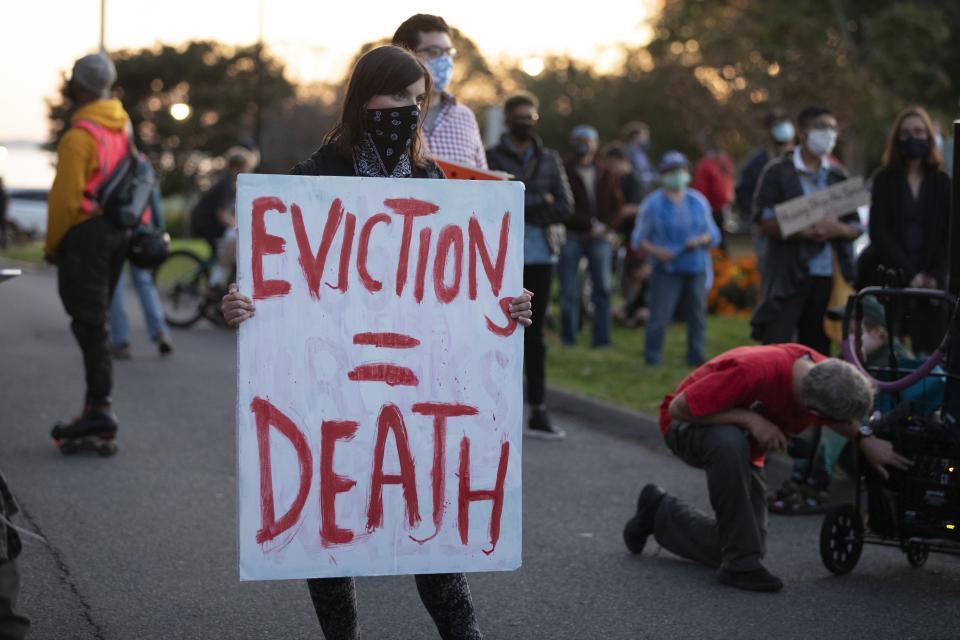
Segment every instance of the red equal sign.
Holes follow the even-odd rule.
[[[359,333],[353,336],[353,343],[359,345],[369,345],[378,347],[404,349],[412,348],[420,345],[420,341],[408,335],[388,332],[380,333],[366,332],[368,333]]]
[[[409,368],[387,363],[369,363],[356,367],[347,374],[348,379],[357,382],[367,381],[374,382],[382,382],[390,386],[417,386],[420,382],[415,373]],[[409,349],[420,345],[420,341],[409,335],[385,332],[365,332],[353,335],[353,344],[372,346],[380,348]]]

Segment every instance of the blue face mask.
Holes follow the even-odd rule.
[[[439,91],[445,91],[451,82],[454,63],[453,59],[448,55],[443,55],[429,60],[426,65],[430,72],[434,87]]]
[[[784,121],[776,124],[770,131],[772,138],[777,142],[783,144],[791,142],[795,139],[795,129],[792,123],[788,121]]]

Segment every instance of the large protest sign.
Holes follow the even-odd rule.
[[[515,569],[520,565],[521,513],[522,331],[508,313],[509,302],[522,289],[523,185],[509,182],[242,175],[237,182],[238,280],[241,291],[255,300],[257,314],[240,326],[238,354],[238,465],[240,576],[246,580]]]
[[[788,237],[811,226],[829,216],[840,217],[870,203],[870,194],[864,188],[862,178],[856,177],[835,184],[821,191],[791,199],[774,207],[774,212],[783,237]]]

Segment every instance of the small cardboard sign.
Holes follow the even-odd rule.
[[[789,237],[813,225],[829,216],[840,217],[870,203],[870,194],[864,189],[862,177],[855,177],[833,185],[821,191],[789,200],[774,207],[774,212],[783,237]]]

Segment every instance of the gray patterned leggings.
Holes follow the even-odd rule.
[[[421,600],[434,621],[442,640],[483,640],[476,619],[466,575],[462,573],[443,574],[419,574],[414,577]],[[357,615],[357,602],[354,578],[319,578],[306,580],[320,625],[327,640],[359,640],[360,633]]]

